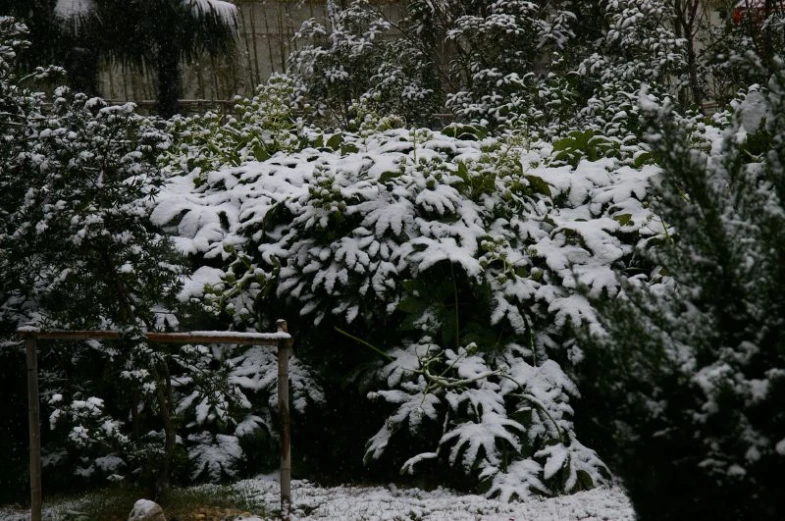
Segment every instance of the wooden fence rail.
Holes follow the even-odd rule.
[[[198,331],[178,333],[162,333],[150,332],[143,335],[149,342],[178,344],[205,343],[224,343],[248,345],[266,345],[278,348],[278,403],[280,419],[281,453],[280,486],[281,514],[283,519],[288,519],[291,511],[291,428],[290,424],[288,360],[291,354],[292,337],[289,333],[286,321],[278,319],[277,326],[278,331],[274,333],[252,333],[213,331]],[[36,328],[20,328],[16,333],[25,341],[26,355],[30,457],[31,521],[42,521],[41,443],[40,400],[38,385],[38,367],[37,344],[38,340],[119,340],[122,334],[117,331],[73,330],[40,330]]]

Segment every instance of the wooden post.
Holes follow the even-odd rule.
[[[42,521],[42,493],[41,470],[41,428],[40,424],[37,355],[37,344],[36,337],[32,334],[25,335],[28,395],[30,466],[31,521]]]
[[[278,351],[278,400],[281,428],[280,436],[281,450],[280,489],[282,519],[288,520],[291,512],[291,432],[289,402],[289,388],[288,365],[291,348],[291,339],[279,340]],[[277,320],[278,332],[288,333],[288,327],[285,320]]]

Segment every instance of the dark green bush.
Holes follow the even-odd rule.
[[[762,103],[741,103],[741,113],[730,128],[720,154],[710,157],[691,148],[688,132],[665,111],[649,114],[653,146],[664,170],[652,204],[655,212],[670,228],[669,239],[653,246],[647,257],[662,267],[656,277],[631,276],[624,279],[625,293],[603,307],[602,328],[586,338],[587,356],[582,368],[584,399],[594,413],[588,422],[611,465],[623,479],[639,520],[779,520],[785,518],[785,496],[781,493],[785,465],[785,212],[785,76],[780,68],[762,91]]]

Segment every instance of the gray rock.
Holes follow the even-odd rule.
[[[152,501],[144,499],[140,499],[135,504],[128,518],[128,521],[166,521],[162,507],[156,503]]]

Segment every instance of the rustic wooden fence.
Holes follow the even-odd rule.
[[[272,74],[285,72],[287,68],[286,57],[300,45],[295,36],[304,21],[311,19],[328,25],[327,0],[235,0],[238,10],[237,48],[233,56],[215,59],[205,56],[188,65],[180,67],[185,98],[208,100],[227,100],[236,95],[247,97],[252,96],[257,86],[265,82]],[[129,70],[118,64],[104,63],[99,76],[99,89],[102,97],[115,100],[154,100],[156,80],[153,69]],[[376,8],[387,18],[393,21],[400,21],[403,11],[403,0],[372,0]]]
[[[149,342],[176,344],[212,344],[217,343],[272,346],[278,348],[278,403],[280,419],[280,459],[281,463],[280,478],[281,515],[283,519],[288,519],[291,511],[291,431],[289,407],[289,384],[288,365],[293,339],[289,333],[286,321],[280,319],[277,323],[277,333],[254,333],[207,331],[200,331],[176,333],[161,333],[149,332],[144,335]],[[21,328],[16,332],[25,342],[26,356],[30,456],[29,460],[30,468],[31,521],[42,521],[43,496],[42,491],[40,402],[38,380],[38,349],[37,345],[39,340],[118,340],[122,337],[118,331],[54,330],[46,331],[34,328]]]

